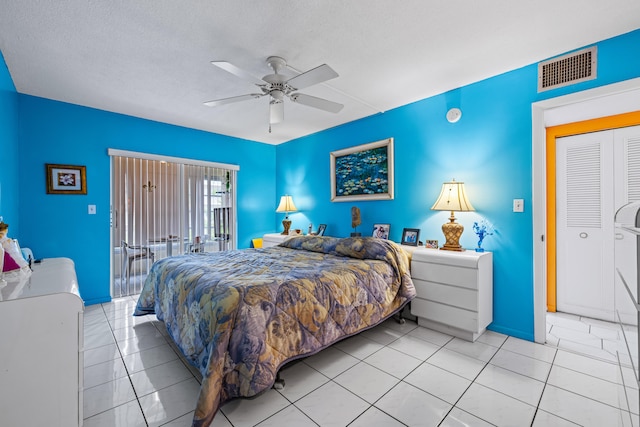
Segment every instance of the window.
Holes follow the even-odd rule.
[[[152,263],[164,257],[191,252],[213,252],[236,248],[234,200],[237,166],[194,161],[110,150],[112,157],[112,206],[113,276],[112,297],[139,293]]]

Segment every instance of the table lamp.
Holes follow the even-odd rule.
[[[461,251],[465,250],[459,245],[459,239],[463,232],[464,228],[461,224],[455,222],[454,211],[475,211],[468,199],[465,190],[463,182],[456,182],[454,178],[451,182],[444,182],[442,186],[441,192],[436,202],[431,208],[431,210],[450,211],[452,215],[448,218],[450,222],[442,225],[442,230],[446,240],[445,244],[440,249],[444,250]]]
[[[280,234],[284,235],[288,235],[291,224],[291,222],[288,218],[288,212],[296,212],[297,210],[296,206],[295,206],[291,196],[286,195],[281,197],[279,205],[275,211],[279,213],[285,212],[285,218],[282,222],[284,229],[284,231]]]

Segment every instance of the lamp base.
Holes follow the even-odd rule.
[[[286,219],[282,221],[282,222],[284,229],[284,231],[280,234],[285,235],[289,235],[289,231],[291,224],[291,220]]]
[[[441,250],[460,251],[464,251],[464,250],[459,243],[459,239],[463,232],[464,228],[461,224],[455,222],[455,218],[452,211],[451,217],[449,218],[450,222],[442,225],[442,230],[446,240],[445,244],[440,248]]]

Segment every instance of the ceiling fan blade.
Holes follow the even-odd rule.
[[[324,64],[292,78],[288,80],[287,84],[297,90],[305,88],[340,76],[329,65]]]
[[[281,123],[284,119],[284,103],[281,101],[272,100],[270,103],[270,124]]]
[[[222,69],[243,79],[251,82],[257,85],[263,85],[266,83],[263,80],[254,76],[248,72],[228,62],[224,61],[211,61],[211,65],[212,64]]]
[[[302,94],[290,94],[290,99],[294,102],[316,108],[323,110],[328,112],[337,113],[343,109],[343,105],[335,102],[320,98],[308,95]]]
[[[218,106],[226,104],[233,103],[250,99],[258,98],[265,95],[263,94],[247,94],[245,95],[237,96],[233,97],[210,101],[204,103],[204,105],[212,107],[214,106]]]

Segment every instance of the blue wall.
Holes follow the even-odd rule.
[[[273,230],[275,189],[275,147],[268,145],[131,117],[25,95],[19,95],[20,143],[19,164],[20,218],[22,226],[20,236],[21,245],[31,247],[37,257],[70,257],[75,263],[82,297],[87,304],[109,300],[110,208],[110,160],[106,149],[111,148],[240,165],[238,180],[238,247],[249,247],[251,239]],[[87,166],[87,195],[46,195],[45,162]],[[97,205],[97,215],[88,215],[87,210],[89,204]]]
[[[533,341],[533,285],[531,104],[540,100],[640,76],[640,30],[598,43],[598,76],[596,80],[537,94],[537,63],[532,65],[405,106],[277,146],[277,194],[292,194],[299,212],[290,215],[292,227],[306,230],[310,222],[328,224],[327,235],[347,236],[351,231],[350,207],[359,206],[363,224],[357,230],[369,235],[374,223],[391,223],[391,240],[399,241],[403,228],[420,228],[420,239],[444,240],[440,226],[447,221],[448,213],[429,210],[439,194],[442,182],[452,179],[463,181],[476,212],[455,214],[466,229],[461,240],[463,247],[472,248],[478,241],[471,227],[474,221],[484,217],[495,225],[497,233],[484,239],[483,247],[494,252],[494,320],[491,329]],[[330,151],[393,137],[395,146],[395,199],[391,201],[330,202]],[[463,113],[461,120],[453,125],[445,120],[445,113],[452,107],[459,107]],[[525,213],[512,213],[513,198],[525,199]],[[280,214],[274,224],[280,228]]]
[[[15,238],[19,238],[18,197],[18,166],[19,162],[18,155],[19,146],[18,141],[18,96],[3,57],[0,51],[0,147],[2,161],[0,167],[0,216],[10,225],[9,236]]]

